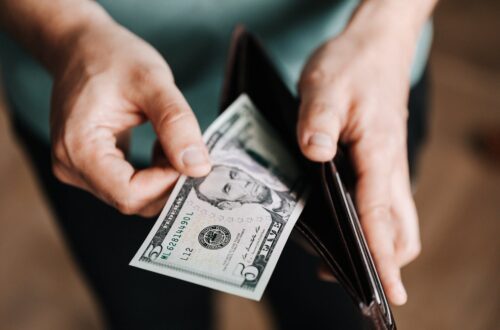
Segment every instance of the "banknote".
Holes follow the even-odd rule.
[[[204,139],[208,147],[213,166],[211,172],[203,178],[180,177],[164,208],[148,236],[131,261],[130,265],[254,300],[260,300],[286,242],[303,208],[308,190],[307,183],[302,171],[277,134],[256,108],[248,96],[243,94],[204,132]]]

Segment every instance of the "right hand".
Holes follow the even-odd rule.
[[[197,121],[187,102],[175,84],[171,71],[164,59],[148,44],[108,18],[80,30],[63,49],[60,59],[55,59],[51,119],[51,131],[53,170],[56,177],[66,183],[88,191],[125,214],[139,214],[143,216],[153,216],[159,212],[180,174],[197,177],[207,175],[211,167],[208,152],[203,142]],[[150,168],[136,170],[125,158],[126,151],[119,143],[129,134],[131,129],[150,119],[165,157],[157,157]]]

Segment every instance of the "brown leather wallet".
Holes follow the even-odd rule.
[[[364,320],[364,324],[367,329],[396,329],[394,319],[362,232],[355,208],[349,193],[353,189],[355,181],[347,155],[343,146],[339,146],[339,151],[333,161],[322,163],[313,163],[306,160],[301,154],[296,141],[296,125],[298,117],[299,100],[293,96],[284,83],[258,40],[240,25],[234,31],[228,59],[222,97],[221,109],[226,109],[241,93],[246,93],[263,115],[288,144],[289,149],[303,164],[313,188],[304,210],[295,228],[314,248],[357,305]]]

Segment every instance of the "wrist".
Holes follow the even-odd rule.
[[[364,0],[360,5],[351,19],[343,34],[347,36],[349,40],[356,40],[360,48],[368,51],[372,50],[380,54],[380,51],[392,53],[397,53],[399,58],[404,61],[400,63],[406,63],[409,69],[425,19],[421,23],[411,11],[408,2],[412,3],[414,1],[372,0]]]
[[[351,30],[364,29],[365,34],[369,28],[373,35],[389,36],[393,38],[401,38],[409,42],[416,44],[422,28],[427,19],[432,7],[431,3],[433,3],[437,0],[418,0],[414,1],[386,0],[363,0],[353,16],[347,28]]]

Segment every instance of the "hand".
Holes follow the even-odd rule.
[[[400,276],[400,268],[411,261],[419,254],[420,248],[418,221],[410,187],[406,147],[406,129],[410,68],[416,37],[405,29],[389,22],[366,18],[361,21],[354,19],[342,35],[327,42],[312,55],[303,72],[299,85],[301,100],[300,116],[297,130],[300,147],[305,156],[314,161],[329,161],[335,154],[338,140],[348,144],[358,178],[355,199],[364,232],[389,300],[394,304],[404,304],[407,298]]]
[[[80,30],[66,47],[61,59],[55,59],[55,71],[51,118],[51,129],[53,164],[53,173],[62,181],[90,192],[124,213],[152,216],[159,212],[180,173],[192,176],[202,176],[208,174],[210,167],[209,157],[195,117],[188,104],[176,86],[171,72],[166,62],[151,46],[107,18]],[[127,135],[133,127],[141,124],[150,119],[157,134],[162,152],[155,151],[156,156],[151,167],[137,171],[125,158]]]

